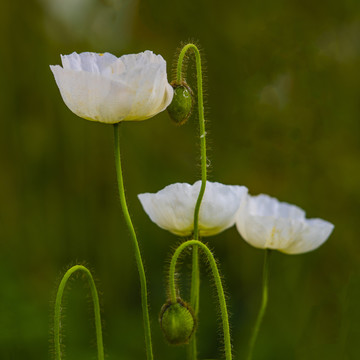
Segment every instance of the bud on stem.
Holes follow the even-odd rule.
[[[169,115],[174,122],[178,125],[183,125],[187,121],[191,114],[194,103],[194,99],[193,92],[184,79],[180,83],[176,81],[171,82],[171,85],[174,89],[174,94],[173,99],[171,103],[167,108]]]
[[[167,341],[172,345],[181,345],[189,343],[189,341],[195,329],[196,325],[196,320],[193,311],[188,304],[185,303],[182,299],[178,298],[176,303],[172,303],[171,300],[164,304],[161,310],[159,319],[161,328]]]

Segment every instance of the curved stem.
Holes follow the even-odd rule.
[[[203,86],[202,79],[201,58],[200,53],[196,45],[189,43],[183,47],[180,53],[177,66],[177,82],[180,83],[183,79],[183,73],[182,71],[184,58],[188,50],[192,50],[194,52],[196,60],[197,82],[198,106],[200,133],[201,157],[201,169],[202,179],[201,186],[194,211],[194,239],[199,240],[199,215],[201,203],[205,192],[207,176],[206,136],[203,100]],[[192,278],[191,289],[191,294],[190,303],[197,317],[199,309],[200,287],[200,280],[198,260],[198,249],[197,245],[193,245],[193,252]],[[190,341],[189,356],[190,359],[196,360],[197,356],[196,337],[195,333]]]
[[[101,318],[98,294],[96,288],[93,278],[89,270],[85,267],[81,265],[75,265],[68,270],[63,277],[58,288],[55,305],[54,324],[54,334],[55,356],[56,360],[61,360],[61,341],[60,337],[61,323],[61,305],[63,294],[66,284],[68,280],[74,272],[79,271],[83,271],[87,276],[90,288],[94,306],[95,323],[97,344],[98,360],[104,360],[104,352],[102,336]]]
[[[196,240],[190,240],[181,244],[176,250],[171,260],[170,267],[169,275],[170,299],[173,304],[176,303],[176,294],[175,277],[176,265],[178,258],[181,253],[186,247],[193,246],[197,246],[201,248],[206,255],[208,259],[213,275],[215,283],[217,290],[219,303],[220,307],[223,326],[224,340],[226,360],[232,360],[231,347],[230,331],[229,324],[228,315],[225,297],[222,284],[221,279],[215,259],[213,255],[209,249],[205,244],[200,241]]]
[[[262,296],[262,300],[259,312],[257,318],[249,344],[249,351],[248,355],[247,360],[251,360],[252,358],[253,351],[259,331],[266,309],[268,300],[268,290],[269,268],[269,258],[271,253],[271,249],[266,249],[265,252],[263,269],[263,273]]]
[[[197,82],[198,106],[199,119],[200,133],[201,155],[201,165],[202,181],[200,190],[196,204],[194,212],[194,239],[198,241],[199,235],[199,214],[201,202],[206,188],[207,172],[206,140],[205,121],[204,115],[203,94],[202,68],[201,63],[201,58],[200,53],[195,44],[189,43],[183,47],[180,53],[177,66],[177,80],[180,84],[183,79],[183,75],[182,71],[184,58],[188,50],[192,50],[194,52],[196,60]]]
[[[120,153],[119,129],[119,124],[114,124],[115,153],[116,172],[117,176],[120,201],[125,220],[128,228],[130,232],[133,243],[136,261],[139,275],[140,279],[141,290],[141,294],[143,317],[145,336],[146,351],[147,355],[147,360],[152,360],[153,358],[151,335],[149,315],[148,306],[146,277],[141,255],[141,254],[136,235],[127,206],[123,181]]]

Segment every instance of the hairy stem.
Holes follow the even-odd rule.
[[[147,360],[153,360],[152,346],[150,324],[148,306],[146,277],[140,250],[138,243],[136,234],[131,220],[126,201],[122,172],[120,152],[119,129],[119,124],[114,124],[115,153],[116,172],[117,176],[120,201],[126,224],[130,232],[133,244],[137,266],[140,279],[142,307],[145,337]]]
[[[177,80],[180,84],[183,79],[183,61],[188,50],[192,50],[194,52],[196,61],[197,81],[198,107],[200,134],[201,158],[201,169],[202,179],[201,186],[194,211],[194,239],[199,240],[199,215],[201,203],[205,192],[207,176],[206,136],[203,100],[203,86],[202,79],[201,58],[200,53],[196,45],[189,43],[183,47],[180,53],[177,66]],[[196,244],[193,247],[192,279],[191,290],[191,297],[190,302],[197,317],[199,309],[200,287],[200,280],[198,260],[198,248]],[[197,356],[196,338],[196,334],[194,334],[190,342],[189,355],[189,359],[196,360]]]
[[[169,277],[169,287],[170,299],[173,304],[175,304],[177,300],[175,278],[175,274],[177,261],[182,251],[186,248],[190,246],[197,246],[203,250],[208,259],[212,272],[215,281],[221,313],[223,328],[225,350],[226,360],[232,360],[230,331],[229,324],[227,307],[223,288],[220,275],[218,269],[215,258],[209,249],[205,244],[200,241],[196,240],[190,240],[181,244],[176,250],[171,260],[170,266]]]
[[[56,360],[61,360],[61,339],[60,335],[61,325],[61,314],[62,306],[61,308],[62,299],[65,287],[67,282],[73,273],[77,271],[82,271],[87,277],[91,292],[94,308],[96,335],[98,358],[98,360],[104,360],[104,352],[102,334],[101,320],[99,300],[98,295],[94,281],[92,276],[89,270],[85,267],[81,265],[75,265],[68,270],[63,277],[58,288],[55,305],[54,324],[54,334],[55,356]]]
[[[200,134],[201,156],[201,169],[202,181],[200,190],[196,204],[194,212],[194,239],[197,240],[199,239],[199,214],[201,202],[202,201],[206,186],[207,174],[206,140],[205,121],[204,115],[203,94],[203,84],[202,73],[201,58],[200,53],[195,44],[189,43],[183,47],[180,53],[177,66],[177,81],[180,83],[183,79],[183,71],[182,73],[184,59],[186,54],[188,50],[192,50],[194,52],[196,61],[197,83],[198,107]]]
[[[262,300],[261,304],[257,318],[249,344],[249,350],[247,360],[251,360],[252,358],[254,348],[259,331],[266,309],[268,300],[268,291],[269,269],[269,258],[271,253],[271,249],[266,249],[265,252],[263,270],[262,296]]]
[[[198,246],[194,244],[193,248],[192,259],[192,276],[191,280],[190,299],[190,304],[197,318],[199,313],[200,289],[200,273],[199,269],[198,250]],[[190,340],[188,349],[187,351],[189,360],[197,360],[197,344],[196,333],[195,331]]]

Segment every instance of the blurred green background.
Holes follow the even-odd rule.
[[[88,264],[98,280],[104,318],[104,338],[108,359],[145,359],[138,278],[130,240],[118,203],[113,154],[113,127],[82,120],[71,113],[63,103],[48,65],[60,63],[59,55],[78,51],[112,52],[118,56],[150,49],[161,54],[168,61],[169,81],[175,53],[181,42],[193,39],[200,44],[206,65],[207,127],[209,136],[210,180],[247,186],[252,194],[266,193],[305,208],[309,217],[320,217],[335,223],[335,231],[321,248],[308,254],[292,256],[275,253],[272,258],[269,307],[259,336],[254,359],[278,360],[301,359],[358,359],[360,352],[360,251],[359,228],[360,186],[360,2],[356,0],[335,1],[285,0],[261,1],[61,0],[4,1],[0,1],[0,101],[2,117],[0,124],[0,360],[47,359],[52,357],[50,332],[53,301],[59,278],[67,267],[76,263]],[[150,120],[139,123],[125,123],[122,127],[122,153],[128,201],[141,245],[148,276],[155,359],[185,359],[186,348],[169,347],[164,341],[157,322],[158,313],[165,300],[166,270],[171,252],[180,239],[154,226],[143,211],[136,195],[142,192],[154,192],[173,182],[194,182],[200,177],[197,117],[182,127],[174,126],[165,112]],[[243,360],[259,304],[263,252],[246,244],[233,228],[207,240],[219,260],[227,291],[231,318],[235,358]],[[67,295],[64,320],[66,360],[96,359],[93,319],[86,288],[80,278],[73,280]],[[221,332],[213,282],[208,278],[209,270],[202,266],[201,311],[198,330],[200,359],[222,358]],[[185,299],[189,288],[189,261],[184,259],[181,282]],[[195,82],[190,68],[189,81]]]

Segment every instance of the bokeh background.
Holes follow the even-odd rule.
[[[195,39],[203,50],[206,73],[206,109],[211,180],[229,184],[245,184],[252,194],[266,193],[305,208],[309,217],[320,217],[335,223],[335,230],[326,244],[312,253],[294,256],[277,253],[272,257],[269,307],[259,336],[254,359],[278,360],[301,359],[358,359],[360,352],[360,251],[359,228],[360,187],[360,2],[356,0],[335,1],[285,0],[262,1],[60,0],[36,0],[20,1],[2,0],[0,4],[0,102],[1,110],[0,133],[0,360],[51,359],[51,323],[54,294],[61,275],[68,266],[77,263],[87,264],[96,276],[101,294],[104,324],[104,338],[108,359],[145,359],[138,278],[130,240],[118,203],[113,154],[112,127],[82,120],[70,112],[63,103],[48,64],[60,63],[59,55],[83,51],[110,52],[119,55],[151,49],[168,60],[169,80],[176,50],[182,42]],[[136,197],[140,192],[154,192],[173,182],[194,182],[200,177],[197,120],[196,115],[183,127],[175,127],[165,111],[149,121],[122,124],[122,153],[128,201],[141,245],[148,276],[155,359],[184,359],[187,348],[173,348],[165,343],[157,322],[158,313],[165,300],[166,270],[171,252],[181,239],[160,229],[149,220]],[[207,240],[219,260],[227,291],[231,318],[235,358],[244,359],[250,334],[259,306],[263,252],[246,244],[233,228]],[[67,293],[64,319],[66,360],[96,359],[95,339],[91,304],[81,277],[73,280]],[[200,359],[222,359],[221,332],[214,287],[204,263],[202,270],[201,311],[198,330]],[[189,288],[190,258],[184,258],[181,283],[185,299]],[[194,83],[193,71],[190,67],[188,81]]]

